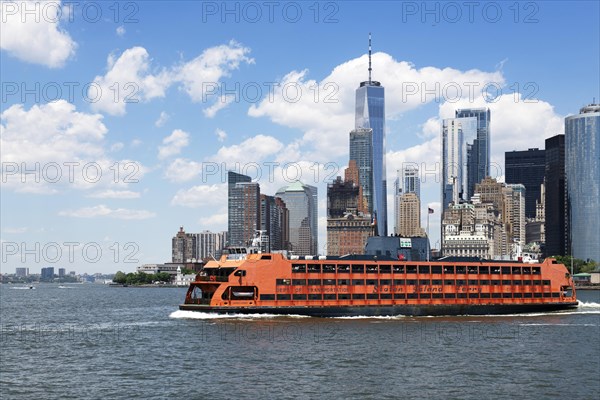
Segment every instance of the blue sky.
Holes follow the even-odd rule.
[[[319,249],[325,250],[325,184],[347,165],[349,131],[353,129],[354,89],[367,77],[367,35],[373,34],[373,77],[386,87],[387,172],[390,195],[396,170],[405,162],[417,162],[423,170],[422,209],[431,206],[436,212],[429,221],[433,247],[439,238],[439,171],[440,119],[450,117],[456,108],[489,106],[492,111],[492,160],[501,179],[504,151],[542,146],[545,138],[563,132],[563,118],[600,96],[600,2],[476,2],[471,10],[468,2],[265,2],[91,2],[2,2],[1,76],[2,181],[1,206],[2,273],[12,273],[17,266],[28,266],[33,273],[47,265],[88,273],[133,270],[139,264],[170,260],[170,240],[181,224],[190,232],[227,229],[224,171],[237,161],[253,176],[253,164],[261,168],[261,190],[270,195],[301,172],[303,182],[319,186]],[[389,196],[389,229],[393,230],[393,202]],[[481,88],[485,86],[496,94],[485,101]]]

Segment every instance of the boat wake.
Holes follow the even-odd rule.
[[[10,289],[19,290],[32,290],[36,288],[34,287],[10,287]]]
[[[312,318],[309,316],[296,315],[290,314],[291,315],[271,314],[258,314],[260,313],[250,314],[234,313],[230,314],[208,313],[194,311],[180,310],[172,312],[169,316],[169,318],[178,319],[198,319],[202,320],[225,319],[263,319],[286,318]]]

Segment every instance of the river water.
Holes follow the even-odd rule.
[[[219,316],[177,310],[184,298],[185,288],[126,288],[89,284],[66,285],[38,284],[34,290],[22,289],[14,285],[0,285],[0,398],[5,399],[87,398],[104,399],[132,398],[247,399],[351,398],[394,399],[479,399],[483,398],[556,399],[598,399],[600,394],[600,291],[579,291],[580,308],[569,312],[502,316],[413,318],[409,317],[319,319],[306,317],[268,316]]]

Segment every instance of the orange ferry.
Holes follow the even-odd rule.
[[[550,258],[539,264],[527,264],[510,261],[461,262],[457,261],[414,262],[378,258],[373,256],[315,257],[287,257],[279,253],[248,253],[246,248],[231,249],[218,260],[208,262],[190,285],[184,303],[179,306],[181,310],[222,313],[243,313],[294,314],[325,317],[351,316],[434,315],[476,315],[518,313],[559,310],[578,306],[572,279],[565,266]]]

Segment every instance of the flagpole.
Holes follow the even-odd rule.
[[[427,216],[427,262],[431,261],[430,260],[430,251],[429,234],[429,217],[430,213],[429,211],[429,207],[428,205]]]

